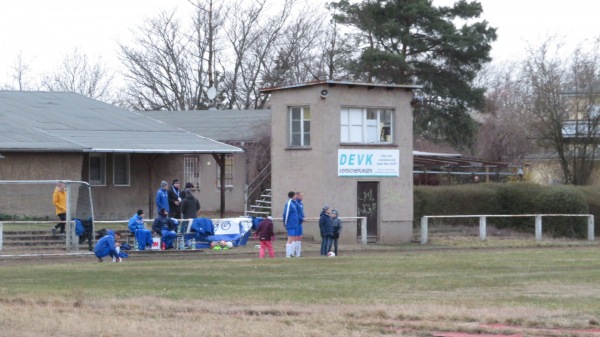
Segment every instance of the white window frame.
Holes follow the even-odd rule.
[[[311,112],[309,106],[289,106],[288,109],[288,122],[289,120],[288,131],[289,136],[288,143],[289,147],[310,147],[310,117]],[[293,113],[300,112],[300,119],[294,119]],[[294,126],[299,127],[299,131],[294,129]],[[295,137],[299,137],[299,139],[295,139]],[[299,123],[299,125],[295,124]]]
[[[234,184],[234,158],[233,154],[224,154],[225,180],[225,188],[232,191]],[[216,169],[217,177],[217,190],[221,190],[221,184],[220,171],[221,169],[219,165],[217,165],[217,171]]]
[[[201,155],[197,154],[185,154],[184,157],[184,179],[185,183],[191,182],[195,187],[191,190],[195,192],[200,191],[201,175]]]
[[[88,176],[89,184],[95,186],[106,186],[106,153],[90,153],[88,159],[89,159],[88,168]],[[99,165],[98,169],[100,170],[98,179],[92,179],[92,165],[93,159],[99,159]]]
[[[130,153],[113,153],[113,186],[130,186],[131,177],[130,172],[131,172],[130,161]],[[117,183],[117,172],[121,170],[125,171],[121,173],[123,173],[126,181],[123,183]],[[124,157],[124,163],[125,167],[123,168],[117,167],[118,157]]]
[[[363,144],[389,144],[393,143],[393,123],[394,109],[369,108],[345,107],[341,109],[340,116],[340,143]],[[389,121],[385,121],[386,113],[389,117]]]

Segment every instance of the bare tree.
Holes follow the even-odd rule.
[[[30,62],[25,60],[21,52],[19,52],[15,61],[15,64],[11,67],[13,71],[12,76],[13,81],[11,85],[8,83],[4,85],[7,89],[19,90],[20,91],[33,89],[33,87],[28,76],[30,69]]]
[[[114,103],[114,98],[112,88],[112,83],[114,79],[114,75],[100,59],[94,62],[90,61],[88,56],[75,48],[71,53],[65,56],[59,66],[54,72],[43,75],[42,84],[43,88],[50,91],[67,91],[74,92],[109,103]]]
[[[198,83],[191,83],[188,63],[189,61],[187,46],[191,44],[189,32],[183,30],[179,21],[175,17],[175,12],[167,13],[163,12],[156,18],[148,21],[138,28],[136,42],[137,48],[121,45],[121,58],[127,69],[124,77],[130,81],[127,91],[132,108],[142,110],[187,110],[191,101],[195,102],[195,98],[190,98],[190,93],[196,93],[195,88],[190,88]]]
[[[277,45],[276,52],[270,60],[270,64],[263,75],[263,87],[281,86],[319,80],[336,79],[343,79],[348,78],[345,67],[345,63],[354,52],[355,48],[349,43],[349,37],[343,34],[334,20],[328,22],[324,12],[316,7],[306,4],[293,19],[286,27],[280,41]]]
[[[227,63],[221,62],[224,76],[224,91],[227,97],[228,108],[259,108],[261,99],[259,89],[261,78],[268,62],[275,50],[275,46],[279,41],[296,0],[285,0],[281,5],[281,9],[275,14],[269,15],[268,0],[256,0],[248,5],[245,1],[237,0],[229,11],[228,26],[225,35],[233,53],[233,61],[231,66]]]
[[[213,0],[198,0],[192,3],[196,9],[191,18],[192,25],[187,25],[176,17],[176,12],[162,12],[155,18],[149,19],[135,30],[136,38],[134,46],[120,45],[122,61],[126,69],[125,76],[129,84],[127,90],[131,108],[141,110],[192,110],[205,109],[212,105],[205,93],[208,88],[217,85],[219,74],[215,71],[220,52],[218,32],[222,29],[225,12],[224,5],[215,5]]]
[[[174,13],[162,13],[159,17],[149,20],[137,29],[134,46],[121,45],[122,59],[125,65],[131,108],[145,110],[179,110],[202,109],[213,106],[225,109],[265,108],[267,98],[259,92],[260,87],[297,83],[313,80],[330,78],[344,73],[342,52],[354,52],[346,38],[337,32],[334,25],[324,29],[325,16],[313,3],[296,10],[299,0],[286,0],[282,2],[274,0],[232,0],[228,2],[219,2],[212,0],[189,0],[196,8],[190,29],[184,29],[185,24],[176,18]],[[204,93],[209,87],[216,87],[218,94],[215,102],[209,102]]]
[[[218,33],[223,30],[223,26],[227,15],[227,9],[224,4],[220,1],[216,5],[214,0],[197,0],[193,4],[196,8],[196,12],[193,19],[194,35],[191,37],[195,47],[191,52],[193,60],[191,62],[195,67],[194,71],[197,79],[203,82],[207,79],[207,83],[197,86],[198,91],[196,95],[201,96],[204,88],[217,88],[221,77],[220,73],[216,70],[217,61],[225,49],[221,44],[222,37]],[[222,98],[222,94],[213,101],[208,103],[212,106],[219,106],[223,107]],[[197,109],[201,108],[202,104],[197,104]]]
[[[553,39],[549,39],[538,48],[531,49],[523,67],[523,79],[527,88],[525,108],[531,117],[531,130],[541,146],[552,149],[557,155],[565,183],[580,185],[586,184],[593,169],[597,149],[600,144],[600,114],[598,110],[600,106],[600,68],[598,46],[598,41],[586,48],[582,43],[567,57],[559,56],[562,44]]]
[[[518,63],[512,62],[496,67],[488,67],[479,74],[479,86],[488,88],[486,95],[486,104],[483,112],[477,119],[481,120],[475,148],[476,155],[480,158],[495,161],[505,161],[517,164],[533,150],[528,129],[528,118],[524,110],[524,84],[520,78],[520,72]]]

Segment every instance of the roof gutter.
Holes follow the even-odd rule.
[[[245,152],[243,149],[232,147],[234,149],[228,150],[173,150],[141,149],[101,149],[103,148],[86,149],[82,152],[91,153],[150,153],[173,154],[177,154],[200,153],[241,153]]]
[[[3,151],[12,153],[16,152],[39,153],[143,153],[148,154],[152,153],[169,154],[201,154],[224,153],[244,153],[245,151],[240,148],[232,147],[235,149],[229,150],[186,150],[142,149],[97,149],[99,148],[91,149],[33,149],[29,148],[25,149],[3,149]],[[0,159],[6,158],[4,156],[0,155]]]

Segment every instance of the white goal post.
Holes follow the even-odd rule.
[[[519,215],[447,215],[425,216],[421,217],[421,244],[426,244],[428,241],[428,222],[429,218],[479,218],[479,236],[480,240],[486,240],[486,231],[487,223],[486,219],[490,217],[535,217],[535,235],[536,241],[541,241],[542,237],[542,217],[588,217],[587,229],[588,239],[590,241],[594,241],[594,215],[590,214],[521,214]]]

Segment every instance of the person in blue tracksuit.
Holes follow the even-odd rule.
[[[295,238],[294,248],[294,257],[301,257],[301,251],[303,231],[304,214],[303,197],[303,193],[299,191],[296,194],[296,198],[295,200],[298,212],[299,220],[298,234]]]
[[[119,257],[120,249],[120,244],[118,241],[121,237],[120,233],[109,230],[106,235],[98,240],[94,249],[95,256],[97,257],[99,262],[103,262],[102,258],[108,256],[112,257],[112,262],[121,262],[121,258]]]
[[[298,211],[296,201],[295,203],[296,194],[293,190],[287,193],[289,198],[284,207],[283,216],[283,223],[285,227],[287,232],[288,238],[286,245],[286,257],[291,257],[294,255],[296,238],[298,234],[300,223]]]
[[[137,242],[138,248],[141,252],[147,248],[151,248],[153,243],[152,235],[151,231],[145,228],[143,217],[144,213],[142,209],[139,209],[135,215],[131,218],[129,222],[128,227],[132,234],[134,234]]]
[[[159,190],[157,191],[156,200],[157,211],[159,211],[164,208],[165,209],[169,212],[169,199],[168,194],[169,186],[167,182],[166,181],[162,181]]]
[[[154,232],[161,235],[163,243],[165,242],[166,249],[174,248],[174,242],[177,237],[178,224],[177,220],[173,219],[168,216],[168,210],[164,208],[160,208],[159,214],[154,220],[152,228]]]

